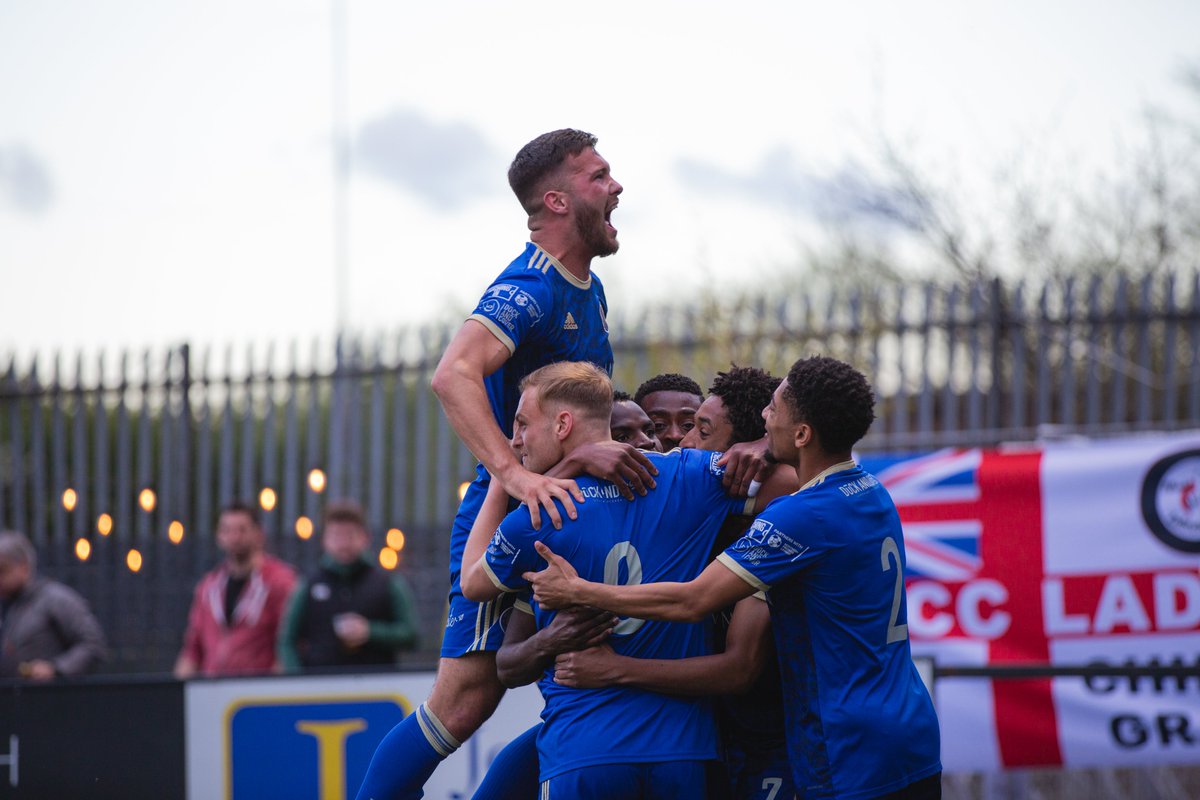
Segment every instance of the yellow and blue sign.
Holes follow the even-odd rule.
[[[226,714],[227,770],[227,796],[232,800],[260,800],[273,797],[301,800],[345,800],[354,796],[377,746],[384,736],[410,712],[409,704],[403,697],[365,697],[291,700],[279,698],[241,701],[230,707]]]

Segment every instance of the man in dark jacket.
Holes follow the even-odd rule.
[[[293,593],[280,631],[278,659],[284,671],[370,668],[395,663],[399,650],[416,648],[417,626],[411,592],[402,576],[389,574],[373,563],[367,553],[370,539],[362,509],[352,503],[334,503],[326,511],[322,535],[323,555],[317,570],[299,583]]]
[[[36,551],[27,537],[19,532],[0,532],[0,678],[22,677],[41,682],[52,680],[58,676],[73,676],[88,672],[105,658],[106,648],[103,632],[84,599],[76,592],[63,584],[36,576]]]

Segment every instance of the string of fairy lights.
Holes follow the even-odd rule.
[[[395,570],[401,561],[401,556],[406,544],[406,536],[400,528],[394,526],[386,531],[384,545],[380,550],[377,557],[380,564],[384,569]],[[307,541],[315,534],[315,524],[311,518],[302,514],[296,518],[293,528],[295,534],[300,540]],[[314,494],[323,494],[327,486],[327,476],[321,468],[312,468],[307,475],[307,486]],[[157,496],[152,488],[146,487],[138,492],[138,507],[146,514],[152,513],[157,506]],[[263,487],[258,494],[258,505],[266,512],[274,511],[278,502],[278,493],[271,487]],[[74,543],[74,554],[79,561],[87,562],[92,554],[93,544],[87,536],[79,536]],[[168,541],[175,546],[181,544],[185,537],[185,528],[182,522],[176,519],[169,522],[166,531]],[[95,531],[99,536],[107,538],[114,532],[114,521],[111,514],[104,512],[97,516]],[[144,556],[137,547],[130,547],[125,555],[125,565],[132,572],[138,573],[144,565]],[[78,505],[78,492],[72,487],[66,487],[61,494],[62,507],[69,513],[73,513]],[[464,497],[469,483],[463,482],[458,489],[459,501]]]

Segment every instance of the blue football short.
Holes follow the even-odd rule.
[[[725,761],[729,776],[731,797],[737,800],[790,800],[797,795],[784,743],[780,743],[777,747],[748,749],[726,744]]]
[[[472,525],[483,503],[489,484],[486,471],[480,469],[481,474],[469,486],[459,507],[452,527],[450,559],[451,588],[449,596],[449,609],[441,649],[441,658],[457,658],[472,652],[495,652],[500,648],[508,615],[517,596],[508,592],[486,603],[476,603],[463,597],[460,583],[463,554]]]

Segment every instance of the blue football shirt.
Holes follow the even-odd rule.
[[[850,461],[829,469],[795,494],[777,499],[760,514],[748,532],[717,558],[753,586],[767,592],[783,683],[789,757],[801,798],[866,798],[892,792],[940,771],[940,733],[934,707],[910,657],[903,573],[906,558],[899,516],[884,486]]]
[[[584,476],[577,481],[586,498],[575,521],[565,518],[561,531],[548,524],[534,531],[526,508],[517,508],[497,528],[486,555],[485,566],[494,583],[508,592],[527,589],[522,573],[546,567],[532,545],[539,540],[570,562],[583,578],[614,584],[692,580],[704,569],[721,524],[729,513],[743,513],[747,502],[727,497],[721,483],[724,468],[715,465],[721,454],[695,450],[676,450],[667,454],[647,453],[659,471],[656,489],[631,501],[623,499],[613,484]],[[542,781],[572,769],[593,765],[715,759],[716,731],[709,699],[677,697],[632,688],[576,689],[554,684],[552,667],[538,683],[546,702],[542,715],[545,724],[538,740]],[[710,653],[710,623],[673,623],[623,618],[609,641],[618,654],[643,658],[686,658]],[[532,604],[539,629],[548,625],[556,613]]]
[[[602,283],[593,272],[587,281],[580,281],[537,245],[529,242],[523,252],[491,283],[469,318],[482,324],[509,349],[511,356],[499,369],[483,380],[494,418],[506,437],[510,437],[520,395],[519,384],[523,378],[538,368],[559,361],[587,361],[612,374],[613,360],[606,319],[607,305]],[[475,478],[463,499],[450,538],[450,558],[452,596],[458,594],[462,555],[472,524],[488,488],[490,477],[484,465],[478,464]]]
[[[612,374],[613,354],[608,335],[606,300],[602,284],[593,272],[586,281],[580,281],[555,259],[535,244],[529,243],[523,253],[514,260],[487,289],[469,318],[480,322],[508,348],[511,357],[498,370],[485,379],[485,386],[496,421],[506,436],[511,437],[513,421],[520,395],[519,384],[524,377],[542,366],[559,361],[583,361],[592,363]]]

